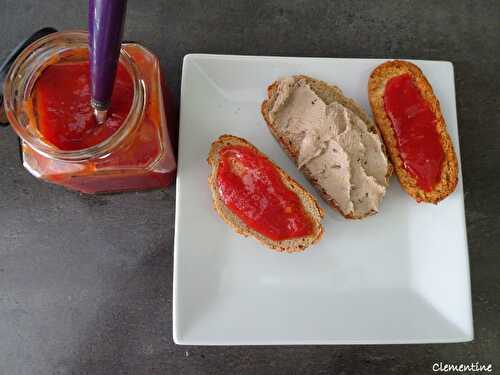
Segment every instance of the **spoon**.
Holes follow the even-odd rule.
[[[94,115],[98,124],[104,123],[107,117],[107,112],[109,107],[115,79],[118,60],[120,52],[126,9],[126,0],[89,0],[88,26],[89,30],[89,50],[91,93],[91,105],[93,109]]]

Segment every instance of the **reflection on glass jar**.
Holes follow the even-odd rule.
[[[122,124],[103,135],[108,129],[100,129],[86,138],[69,146],[57,141],[60,132],[48,107],[39,94],[44,85],[36,83],[48,67],[63,64],[84,64],[88,62],[87,33],[78,31],[54,33],[37,41],[24,50],[11,67],[4,86],[5,109],[10,123],[21,139],[23,163],[26,169],[38,178],[86,193],[112,192],[151,189],[169,186],[174,179],[176,167],[175,158],[169,133],[169,128],[177,125],[167,120],[170,103],[163,95],[167,92],[162,89],[162,78],[158,58],[145,48],[135,43],[123,43],[120,57],[120,68],[130,75],[133,95],[127,105],[131,109],[123,115]],[[51,86],[64,85],[64,79],[59,79]]]

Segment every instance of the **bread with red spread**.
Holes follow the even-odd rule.
[[[208,182],[212,197],[213,205],[220,217],[238,233],[244,236],[252,236],[264,245],[269,248],[279,252],[299,252],[304,250],[321,239],[323,233],[323,229],[320,222],[325,214],[312,195],[278,166],[271,161],[253,145],[241,138],[230,135],[222,135],[217,140],[212,143],[207,160],[211,168],[210,174],[208,178]],[[306,236],[281,240],[274,240],[251,228],[242,221],[224,202],[220,193],[217,181],[217,177],[221,159],[221,151],[228,146],[242,146],[247,147],[255,151],[255,153],[265,158],[273,164],[279,174],[284,185],[290,190],[296,194],[302,204],[306,213],[312,221],[312,233]]]
[[[458,165],[452,142],[448,133],[445,121],[441,112],[439,102],[434,93],[432,87],[420,69],[415,64],[405,61],[396,60],[383,63],[374,69],[370,76],[368,83],[368,96],[376,124],[380,130],[399,181],[406,192],[418,202],[427,202],[435,204],[445,198],[455,190],[458,178]],[[399,148],[397,136],[385,107],[384,98],[387,83],[393,78],[409,73],[412,82],[418,90],[434,115],[437,133],[444,153],[444,157],[439,181],[430,189],[425,190],[417,184],[417,179],[406,170]]]
[[[392,168],[386,154],[383,142],[376,126],[363,109],[351,99],[346,97],[339,88],[322,81],[303,75],[282,78],[272,83],[267,90],[268,97],[262,103],[261,112],[271,133],[286,153],[315,187],[327,203],[348,219],[361,219],[378,212],[380,204],[385,194]]]

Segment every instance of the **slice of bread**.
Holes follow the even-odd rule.
[[[220,157],[220,152],[224,147],[234,145],[246,146],[251,148],[261,155],[268,158],[254,146],[242,138],[230,135],[222,135],[217,140],[212,143],[207,160],[212,169],[208,179],[208,183],[211,191],[214,208],[224,221],[228,224],[238,233],[244,236],[252,236],[269,248],[281,252],[299,252],[304,250],[309,246],[317,242],[321,239],[323,233],[323,229],[320,222],[325,214],[312,195],[305,190],[300,184],[295,181],[279,167],[273,163],[282,178],[283,183],[291,190],[296,193],[313,222],[314,228],[313,233],[308,236],[278,241],[270,239],[249,227],[236,215],[227,207],[220,196],[216,181]]]
[[[294,163],[299,167],[305,176],[317,190],[325,201],[333,208],[343,215],[346,219],[360,219],[376,213],[378,209],[365,210],[365,212],[357,212],[354,208],[350,211],[343,210],[337,200],[326,191],[325,187],[318,180],[318,176],[309,169],[307,165],[299,166],[299,156],[301,144],[301,139],[293,136],[287,132],[279,129],[273,120],[271,114],[274,105],[277,100],[280,82],[282,82],[286,79],[292,78],[294,82],[305,81],[314,93],[327,105],[329,105],[335,102],[346,108],[360,118],[368,132],[376,136],[380,145],[380,151],[384,160],[386,167],[379,181],[385,192],[393,168],[387,158],[385,148],[378,130],[373,122],[362,108],[350,98],[345,97],[340,89],[323,81],[319,80],[303,75],[298,75],[291,77],[287,77],[272,83],[267,90],[268,98],[264,100],[261,106],[261,112],[271,133]],[[349,196],[355,188],[353,184],[350,188]]]
[[[390,157],[396,171],[397,176],[404,190],[418,202],[427,202],[436,204],[454,191],[458,180],[458,165],[452,142],[448,133],[438,100],[434,94],[432,87],[420,69],[415,64],[405,61],[395,60],[386,62],[380,65],[371,73],[368,83],[368,96],[375,120],[381,132]],[[408,173],[404,167],[403,161],[400,156],[396,138],[392,123],[384,109],[384,95],[386,84],[391,78],[407,73],[411,74],[413,82],[419,90],[437,119],[436,126],[445,155],[440,180],[431,192],[425,191],[417,186],[415,178]]]

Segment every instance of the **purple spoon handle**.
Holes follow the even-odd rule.
[[[91,103],[99,123],[104,122],[109,105],[113,89],[122,38],[126,7],[126,0],[89,0],[88,26],[89,30],[89,52],[91,91],[92,94]]]

